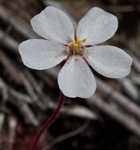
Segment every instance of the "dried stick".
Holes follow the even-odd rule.
[[[93,110],[91,110],[85,107],[81,106],[73,106],[72,108],[70,107],[66,107],[66,106],[62,108],[61,111],[62,113],[75,116],[76,117],[78,117],[86,119],[94,120],[98,120],[98,116],[97,113],[93,112]],[[48,103],[49,108],[54,109],[56,109],[56,104],[51,101]]]
[[[2,131],[4,123],[5,118],[5,114],[1,113],[0,114],[0,133]]]
[[[12,14],[11,12],[6,9],[2,7],[0,7],[0,18],[1,18],[6,22],[9,24],[10,24],[19,32],[23,35],[28,38],[31,38],[38,37],[32,30],[30,26],[22,19],[18,18],[13,15]]]
[[[55,138],[57,139],[53,141],[48,145],[44,148],[42,149],[44,150],[48,149],[52,149],[55,145],[64,141],[79,134],[83,132],[84,132],[84,130],[88,127],[89,123],[87,120],[84,124],[85,125],[83,125],[77,129],[75,130],[60,136],[57,138]]]
[[[16,102],[18,103],[18,101],[22,103],[26,103],[24,104],[28,103],[32,103],[32,101],[30,97],[15,90],[9,87],[8,88],[9,97],[13,97]],[[12,100],[13,99],[8,100],[11,102]]]
[[[6,34],[1,30],[0,31],[0,44],[8,48],[14,52],[17,52],[18,44],[18,42],[10,37],[10,36]]]
[[[139,85],[140,85],[140,78],[139,74],[133,74],[132,78],[131,76],[131,80],[132,80],[134,84]]]
[[[110,86],[99,79],[97,79],[97,85],[99,89],[105,93],[105,94],[110,95],[110,99],[111,97],[115,99],[116,100],[111,102],[114,103],[116,103],[120,105],[120,106],[126,110],[127,110],[127,112],[131,113],[136,116],[136,117],[140,119],[140,111],[139,106],[138,106],[130,100],[124,96],[122,95],[118,92],[113,90]]]
[[[100,110],[105,113],[112,118],[115,119],[124,126],[131,131],[136,135],[140,137],[140,122],[139,122],[134,118],[135,117],[131,115],[131,117],[129,114],[125,113],[118,109],[118,107],[113,105],[114,104],[109,104],[107,103],[98,96],[92,96],[94,97],[88,100],[88,101],[90,104],[91,106],[91,104],[95,106]]]
[[[29,82],[30,84],[31,85],[34,92],[34,94],[35,92],[38,99],[38,101],[40,101],[41,108],[42,110],[47,108],[48,103],[46,95],[44,94],[41,87],[37,82],[36,80],[30,72],[25,70],[24,73],[26,76],[28,80],[28,84]]]
[[[13,145],[15,141],[16,134],[16,130],[17,122],[15,119],[16,118],[10,117],[9,120],[9,136],[8,145],[6,146],[8,146],[7,150],[13,150]]]
[[[14,81],[18,84],[21,84],[22,83],[22,79],[21,78],[19,72],[16,67],[4,53],[1,49],[0,52],[0,59],[1,57],[0,61],[3,65],[6,70],[10,75]]]
[[[5,102],[8,98],[8,90],[3,80],[0,78],[0,91],[2,94],[2,98],[4,104]]]
[[[41,110],[43,110],[47,107],[42,103],[41,104],[41,100],[39,98],[38,93],[35,92],[33,88],[33,86],[29,79],[24,75],[25,74],[21,72],[20,74],[21,74],[23,81],[24,86],[28,93],[32,99],[32,103],[36,104]],[[40,86],[38,85],[37,85],[38,87]]]
[[[118,80],[120,84],[124,87],[124,89],[129,96],[136,101],[137,101],[139,94],[139,93],[136,87],[132,82],[130,79],[126,78]]]

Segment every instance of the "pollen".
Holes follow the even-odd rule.
[[[78,48],[79,44],[77,43],[72,43],[72,47]]]
[[[71,44],[70,49],[70,54],[73,55],[83,55],[84,49],[82,44],[87,40],[86,38],[82,40],[77,39],[76,41]]]

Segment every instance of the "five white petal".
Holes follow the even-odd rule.
[[[84,98],[91,97],[95,91],[96,87],[96,82],[92,72],[91,71],[89,67],[80,56],[72,56],[65,64],[61,70],[60,71],[58,77],[58,83],[61,90],[67,97],[73,97],[71,98],[80,97]]]
[[[72,22],[68,16],[62,11],[54,7],[50,7],[52,6],[48,7],[39,14],[35,16],[31,19],[31,23],[33,28],[36,33],[45,38],[51,40],[55,40],[62,43],[66,43],[74,41],[74,28]]]
[[[129,55],[119,48],[118,48],[114,46],[110,46],[106,45],[107,46],[95,46],[87,49],[86,54],[85,52],[85,57],[93,69],[95,69],[97,72],[106,77],[113,78],[121,78],[127,76],[129,74],[131,65],[132,63],[132,59]]]
[[[22,42],[19,46],[19,52],[22,58],[24,65],[25,65],[30,68],[40,70],[47,69],[55,66],[64,60],[67,56],[67,54],[65,50],[65,47],[61,44],[54,41],[51,41],[39,39],[31,39],[33,40],[28,40],[24,42]]]
[[[78,39],[82,39],[86,38],[87,40],[85,44],[93,45],[101,43],[107,40],[112,37],[115,33],[118,27],[118,22],[117,17],[107,12],[106,12],[102,9],[95,7],[91,9],[80,21],[77,28],[77,33]]]
[[[28,40],[24,42],[19,45],[19,51],[22,58],[23,62],[27,67],[39,70],[51,68],[51,67],[55,66],[67,58],[68,52],[64,44],[69,43],[74,41],[74,28],[72,23],[69,17],[62,11],[54,7],[48,7],[39,14],[31,19],[31,23],[34,30],[37,34],[49,40],[42,40],[36,39],[32,40]],[[65,96],[74,98],[76,97],[87,98],[93,95],[96,89],[96,82],[94,76],[91,71],[89,67],[81,56],[71,56],[60,71],[58,77],[58,83],[61,90]],[[84,56],[93,69],[104,76],[111,78],[120,78],[125,76],[129,74],[132,62],[132,58],[126,53],[119,48],[113,46],[109,46],[94,46],[85,50]],[[78,39],[82,40],[85,38],[87,39],[85,45],[88,44],[93,45],[101,43],[107,40],[113,36],[116,31],[118,27],[118,23],[117,18],[113,15],[99,8],[95,7],[90,10],[80,21],[77,27],[77,35]]]

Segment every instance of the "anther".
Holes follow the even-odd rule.
[[[85,37],[82,41],[82,43],[86,42],[87,39]]]
[[[79,44],[77,43],[72,43],[72,46],[76,48],[78,48]]]

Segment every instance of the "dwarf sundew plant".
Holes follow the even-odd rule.
[[[61,107],[66,96],[67,97],[74,98],[78,97],[83,98],[88,98],[92,96],[95,92],[96,88],[96,82],[93,74],[89,66],[89,65],[96,71],[100,74],[106,77],[111,78],[121,78],[127,76],[129,73],[132,62],[132,58],[125,52],[119,48],[114,46],[104,45],[97,45],[111,38],[115,33],[118,27],[118,22],[117,17],[107,12],[100,8],[94,7],[81,19],[76,28],[74,28],[73,24],[69,17],[62,11],[54,7],[49,6],[39,14],[31,19],[31,24],[34,31],[45,39],[33,39],[22,42],[19,46],[19,51],[24,64],[28,67],[33,69],[40,70],[48,69],[55,66],[61,62],[65,62],[64,66],[63,66],[58,75],[58,84],[61,91],[63,93],[57,110],[50,120],[45,125],[41,131],[35,143],[37,143],[37,141],[41,135],[50,125],[53,122]]]

